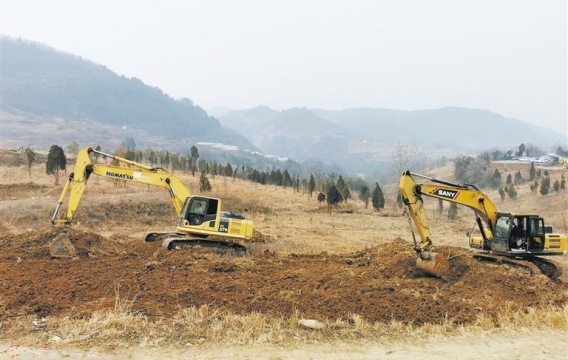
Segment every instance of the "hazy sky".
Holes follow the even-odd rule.
[[[484,109],[550,128],[568,136],[567,45],[567,0],[557,0],[284,0],[180,1],[102,0],[85,1],[69,0],[0,0],[1,34],[37,41],[107,66],[116,73],[140,78],[143,82],[160,88],[174,98],[187,97],[206,110],[220,105],[241,110],[263,104],[279,110],[295,107],[335,109],[366,107],[410,110],[457,106]]]

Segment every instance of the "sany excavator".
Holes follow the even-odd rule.
[[[174,208],[178,216],[177,231],[172,233],[151,233],[146,236],[146,241],[155,241],[163,238],[163,247],[170,249],[180,246],[197,244],[204,247],[211,247],[240,252],[246,250],[245,246],[238,242],[253,238],[253,222],[245,220],[243,215],[221,211],[221,200],[217,198],[201,196],[192,196],[190,191],[180,178],[160,168],[154,168],[119,157],[89,148],[84,148],[79,151],[73,171],[69,176],[52,217],[52,224],[59,230],[59,234],[55,237],[50,245],[50,252],[52,256],[62,258],[75,256],[76,250],[67,234],[67,228],[72,222],[89,179],[92,174],[111,179],[163,187],[168,191]],[[112,160],[115,165],[92,163],[91,154],[97,154]],[[60,213],[61,206],[67,197],[68,202],[65,216],[61,218]]]
[[[418,269],[435,276],[442,276],[451,268],[448,261],[443,255],[433,251],[433,244],[423,201],[424,196],[444,200],[468,207],[474,211],[481,236],[475,237],[470,236],[469,243],[470,247],[484,251],[486,255],[477,255],[479,259],[495,261],[503,261],[531,268],[530,262],[544,262],[555,268],[554,272],[560,274],[562,270],[559,265],[551,261],[540,258],[541,256],[562,255],[566,254],[568,250],[568,240],[566,235],[548,233],[549,226],[545,226],[543,218],[534,214],[521,214],[498,212],[494,203],[474,185],[466,184],[455,184],[430,177],[405,171],[399,179],[399,190],[404,203],[421,239],[418,243],[414,237],[414,248],[417,254],[416,265]],[[419,177],[431,181],[426,183],[416,183],[412,176]],[[517,262],[513,258],[520,258],[529,262]]]

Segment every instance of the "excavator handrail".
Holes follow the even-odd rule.
[[[408,171],[407,171],[402,175],[406,174],[415,176],[427,179],[433,182],[439,183],[450,186],[458,187],[466,189],[472,188],[478,191],[480,190],[474,185],[465,183],[463,184],[459,184],[453,183],[446,181],[440,180],[435,178],[420,174]]]

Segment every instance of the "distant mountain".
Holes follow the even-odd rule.
[[[552,131],[499,115],[485,110],[450,107],[432,110],[405,111],[384,109],[358,108],[336,111],[317,109],[293,109],[278,111],[263,106],[248,110],[234,111],[219,117],[220,122],[225,126],[247,135],[251,142],[263,151],[278,154],[285,154],[300,161],[316,158],[323,159],[330,164],[337,164],[350,171],[367,173],[370,168],[380,166],[389,161],[394,147],[401,145],[415,145],[429,157],[450,156],[490,149],[505,150],[518,147],[521,143],[537,145],[545,149],[560,144],[566,144],[567,138]]]
[[[412,142],[425,145],[442,146],[465,150],[470,149],[505,148],[518,145],[522,143],[546,145],[557,143],[566,143],[566,137],[553,131],[525,123],[517,119],[506,118],[501,115],[485,110],[454,107],[447,107],[433,110],[402,111],[398,110],[359,108],[337,111],[317,109],[311,111],[334,124],[344,126],[350,135],[375,142],[390,142],[394,140],[407,143]]]
[[[36,150],[47,150],[53,143],[65,146],[76,140],[80,146],[101,146],[102,150],[113,151],[125,140],[133,138],[139,150],[150,148],[187,153],[192,145],[200,144],[200,153],[222,162],[254,166],[259,169],[287,166],[298,174],[323,169],[371,174],[379,172],[388,165],[397,146],[409,144],[418,146],[422,152],[432,158],[475,152],[479,150],[516,148],[522,143],[539,145],[546,150],[555,145],[566,147],[566,136],[485,110],[450,107],[432,110],[404,111],[384,109],[359,108],[336,111],[321,109],[295,108],[277,111],[265,106],[236,111],[223,107],[212,109],[208,113],[188,99],[174,99],[155,87],[147,86],[141,79],[121,77],[102,65],[29,41],[0,37],[0,88],[2,100],[0,111],[0,146],[13,149],[30,145]],[[298,162],[305,164],[301,170]]]
[[[2,96],[2,111],[4,119],[14,116],[30,121],[41,120],[43,124],[52,122],[66,140],[65,132],[88,133],[89,144],[118,142],[117,136],[135,136],[136,143],[161,144],[163,149],[187,148],[197,141],[212,141],[242,146],[251,149],[256,149],[244,136],[233,131],[223,128],[217,119],[208,115],[205,111],[188,99],[175,100],[157,88],[146,85],[139,79],[120,76],[103,66],[37,43],[2,37],[0,45],[2,50],[0,80]],[[37,131],[34,127],[29,127],[28,134]],[[46,134],[37,134],[36,139],[42,139]]]
[[[234,110],[228,107],[224,106],[217,106],[219,107],[209,108],[211,109],[206,109],[207,113],[211,116],[216,117],[222,116],[230,112],[234,111]]]

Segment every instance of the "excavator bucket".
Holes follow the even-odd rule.
[[[58,258],[72,258],[76,256],[76,250],[66,233],[62,232],[62,233],[57,234],[50,244],[50,253],[51,257]]]
[[[423,259],[418,257],[416,261],[416,267],[420,270],[437,277],[441,277],[448,271],[450,267],[449,263],[446,258],[442,255],[437,253],[432,252],[428,254],[428,259]]]

